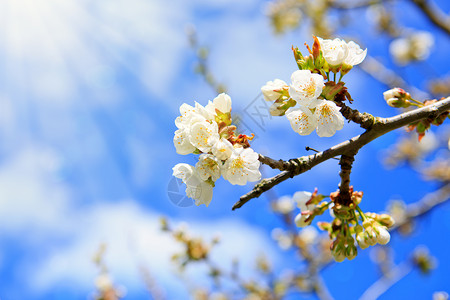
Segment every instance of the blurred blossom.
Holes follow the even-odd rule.
[[[277,241],[280,248],[284,250],[289,249],[292,245],[292,238],[284,231],[280,228],[274,228],[271,233],[272,238],[276,241]]]
[[[406,37],[398,38],[391,42],[389,49],[390,53],[393,57],[396,63],[400,65],[405,65],[413,61],[424,60],[428,58],[430,54],[431,49],[434,44],[434,37],[430,33],[423,31],[419,31]]]
[[[318,232],[316,228],[312,226],[308,226],[300,231],[299,234],[299,238],[306,244],[313,244],[316,240],[318,236]]]
[[[411,133],[407,138],[402,138],[394,145],[386,151],[386,157],[384,161],[387,166],[392,167],[399,165],[400,163],[407,162],[415,165],[422,160],[424,156],[428,154],[439,146],[439,141],[435,134],[429,130],[419,143],[417,133]]]
[[[280,213],[285,214],[287,214],[293,211],[295,207],[292,198],[288,196],[282,196],[277,200],[273,202],[273,210]]]
[[[299,6],[297,1],[293,0],[289,0],[287,1],[278,1],[270,2],[266,5],[265,10],[266,15],[271,19],[272,26],[276,33],[282,33],[290,29],[294,29],[298,26],[301,21],[302,17],[302,12]]]
[[[447,292],[443,291],[439,291],[434,293],[433,294],[432,299],[435,300],[448,300],[449,298],[449,294]]]

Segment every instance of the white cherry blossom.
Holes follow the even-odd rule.
[[[180,107],[179,111],[180,111],[181,116],[177,117],[175,121],[175,125],[180,129],[184,129],[184,128],[188,127],[189,124],[191,119],[196,113],[195,108],[185,103],[183,103]]]
[[[214,143],[211,149],[212,154],[221,160],[225,160],[229,158],[231,155],[234,149],[233,145],[228,140],[224,138],[220,138],[217,142]]]
[[[229,113],[231,110],[231,100],[230,96],[225,93],[221,93],[211,102],[210,100],[206,108],[210,113],[211,113],[215,115],[216,113],[216,109],[220,111],[222,113]]]
[[[344,64],[352,66],[360,64],[365,58],[367,54],[367,48],[364,50],[361,49],[359,45],[352,41],[351,41],[347,43],[348,50],[348,54],[346,57],[343,62]]]
[[[320,100],[320,102],[317,106],[314,114],[317,120],[317,132],[318,136],[323,137],[330,137],[334,135],[337,130],[341,130],[344,125],[344,118],[340,112],[339,108],[337,106],[334,102],[326,100]]]
[[[185,129],[190,127],[197,122],[206,121],[204,120],[213,121],[215,116],[199,103],[195,102],[195,108],[185,103],[180,106],[180,112],[181,116],[177,117],[175,121],[175,125],[180,129]]]
[[[312,73],[308,70],[299,70],[294,72],[291,76],[291,80],[292,82],[289,88],[289,93],[292,99],[296,100],[300,105],[311,108],[315,108],[317,98],[321,95],[323,87],[325,86],[323,78],[321,75]]]
[[[268,81],[261,89],[262,92],[265,100],[268,101],[273,101],[277,100],[281,97],[283,90],[287,90],[290,88],[289,87],[285,81],[278,79],[273,80],[275,81]]]
[[[195,174],[189,178],[186,183],[186,195],[191,198],[195,200],[195,205],[200,206],[198,205],[204,204],[208,207],[212,199],[213,193],[213,186],[207,182],[203,181]]]
[[[176,149],[176,152],[181,155],[186,155],[194,152],[195,148],[190,142],[187,134],[186,129],[179,129],[177,130],[176,130],[174,135],[173,142]]]
[[[399,38],[392,41],[389,47],[389,52],[390,52],[397,64],[403,65],[407,64],[412,61],[421,60],[427,59],[430,54],[432,48],[434,44],[434,40],[433,36],[429,33],[425,31],[421,31],[408,35],[410,36]]]
[[[261,174],[259,170],[260,163],[258,159],[259,155],[250,148],[245,148],[240,147],[234,149],[230,157],[224,164],[222,168],[222,176],[232,184],[235,185],[245,185],[249,181],[251,182],[261,180]]]
[[[292,198],[289,196],[283,196],[279,198],[274,202],[273,203],[273,210],[280,213],[284,214],[288,214],[293,211],[295,207]]]
[[[212,122],[206,120],[193,123],[190,128],[188,137],[191,144],[202,152],[207,153],[211,151],[212,142],[219,138],[218,127],[217,123],[213,121]]]
[[[220,161],[213,155],[209,154],[201,154],[197,163],[195,167],[198,175],[200,179],[204,181],[208,180],[211,177],[212,181],[216,181],[220,176],[220,166],[222,165]]]
[[[342,64],[347,57],[349,52],[348,46],[346,42],[337,38],[333,40],[327,39],[323,39],[319,37],[318,38],[323,54],[323,56],[330,66],[337,66]]]
[[[173,176],[181,179],[186,185],[186,195],[191,198],[195,200],[195,204],[198,205],[204,204],[208,206],[212,199],[213,189],[212,185],[207,182],[203,181],[199,176],[194,166],[185,163],[181,163],[173,166]]]
[[[285,115],[289,121],[293,130],[301,135],[308,135],[316,129],[317,125],[317,121],[315,116],[310,109],[301,106],[300,108],[290,108],[286,111]]]
[[[297,203],[297,207],[302,211],[300,212],[304,212],[315,209],[313,204],[311,204],[307,205],[306,203],[311,199],[312,193],[304,191],[298,191],[300,192],[296,192],[293,196],[293,200]],[[295,222],[298,227],[304,227],[308,225],[309,225],[306,221],[309,215],[305,215],[300,213],[295,217]]]
[[[191,165],[184,163],[179,163],[172,168],[173,172],[173,176],[180,179],[184,182],[195,173],[195,167]]]
[[[298,235],[301,240],[306,244],[311,244],[315,243],[317,238],[319,234],[316,228],[311,226],[309,227],[307,227],[301,230]]]

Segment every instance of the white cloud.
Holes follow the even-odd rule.
[[[77,211],[75,216],[67,218],[75,221],[70,227],[69,233],[73,238],[69,245],[57,248],[47,257],[37,265],[29,266],[29,284],[39,292],[46,292],[56,285],[69,282],[79,290],[92,288],[94,279],[97,273],[91,259],[100,243],[107,243],[107,248],[105,259],[111,273],[118,283],[125,285],[130,290],[142,288],[142,278],[139,272],[139,266],[145,266],[159,283],[166,288],[174,284],[179,280],[174,275],[175,269],[170,260],[171,255],[180,251],[180,246],[173,238],[159,230],[159,214],[153,211],[147,211],[140,207],[131,200],[127,200],[114,204],[107,204],[103,203],[84,211]],[[231,220],[223,220],[215,223],[196,221],[189,221],[190,232],[194,235],[205,237],[206,241],[218,232],[222,238],[222,242],[213,251],[212,256],[219,266],[229,269],[233,258],[239,258],[245,276],[249,275],[257,256],[264,253],[276,261],[277,255],[267,236],[263,232],[244,223]],[[205,273],[197,267],[189,269],[189,274],[197,280],[205,282]]]
[[[90,205],[79,206],[71,191],[70,186],[59,175],[63,166],[57,154],[50,149],[36,145],[30,145],[27,150],[19,151],[11,160],[0,169],[0,216],[3,234],[17,237],[28,249],[18,268],[25,274],[25,284],[38,294],[48,292],[61,284],[72,287],[77,291],[94,289],[93,283],[98,271],[92,261],[92,257],[101,243],[106,243],[108,247],[105,258],[113,277],[130,291],[143,289],[143,280],[139,270],[139,266],[147,267],[158,283],[170,291],[175,284],[178,290],[184,286],[174,274],[174,270],[170,260],[171,255],[180,251],[180,245],[171,237],[159,229],[159,213],[142,207],[131,199],[113,203],[98,202]],[[245,276],[250,274],[256,257],[263,252],[276,261],[277,256],[269,237],[261,231],[241,221],[225,219],[213,222],[198,220],[187,220],[192,235],[200,236],[208,240],[218,233],[222,237],[222,241],[211,255],[220,267],[229,268],[234,258],[240,258]],[[206,281],[204,270],[194,268],[189,270],[189,274],[201,283]],[[46,254],[35,255],[45,249],[50,249]],[[176,225],[181,220],[171,220]]]

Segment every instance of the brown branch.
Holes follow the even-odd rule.
[[[361,69],[369,75],[378,81],[384,84],[389,88],[401,87],[406,90],[411,91],[413,96],[416,98],[427,98],[429,95],[425,92],[410,85],[392,70],[387,68],[380,62],[372,56],[367,55],[364,61],[360,66]]]
[[[271,178],[265,179],[255,185],[252,191],[240,197],[240,200],[235,203],[232,208],[234,210],[241,207],[251,199],[259,197],[261,194],[289,178],[299,175],[311,169],[315,166],[329,159],[339,155],[353,155],[364,146],[375,139],[391,131],[407,125],[413,122],[428,118],[434,119],[440,114],[450,109],[450,96],[433,104],[407,112],[398,115],[390,118],[376,118],[372,127],[362,134],[332,147],[322,152],[311,155],[285,161],[276,160],[260,155],[260,161],[275,169],[284,171]]]
[[[450,20],[449,16],[445,15],[438,7],[427,0],[411,0],[423,13],[429,20],[432,23],[442,30],[448,35],[450,35]]]
[[[411,221],[413,219],[424,215],[430,211],[437,206],[444,203],[450,199],[450,183],[448,183],[436,191],[427,194],[420,200],[407,206],[406,211],[406,215],[401,222],[397,222],[397,219],[395,225],[388,230],[394,231]]]
[[[350,174],[352,169],[352,165],[354,160],[354,155],[348,156],[350,155],[342,155],[339,164],[341,166],[341,170],[339,174],[341,179],[341,181],[339,187],[339,192],[340,190],[339,197],[341,203],[347,206],[349,205],[351,201],[350,188]]]
[[[362,300],[370,300],[377,299],[391,287],[407,275],[413,270],[413,265],[409,262],[403,262],[391,270],[387,275],[382,277],[368,288],[359,299]]]
[[[346,105],[342,102],[336,102],[337,106],[341,107],[340,111],[341,113],[347,120],[352,121],[360,125],[360,127],[364,128],[365,129],[369,129],[373,125],[375,121],[375,117],[373,115],[366,113],[361,113],[357,110],[351,108]]]

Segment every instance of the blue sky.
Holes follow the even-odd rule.
[[[211,67],[218,80],[226,84],[233,102],[233,110],[243,116],[247,125],[258,136],[252,146],[256,151],[273,157],[286,159],[303,155],[305,146],[323,149],[362,132],[358,127],[350,124],[332,138],[320,139],[314,134],[304,139],[293,132],[285,118],[251,119],[247,113],[251,113],[260,88],[266,81],[278,78],[288,81],[296,67],[290,49],[292,44],[300,47],[312,39],[304,29],[275,37],[263,12],[265,1],[171,1],[170,5],[161,0],[101,0],[97,1],[3,0],[0,5],[0,298],[4,300],[27,299],[85,299],[94,289],[94,281],[97,271],[90,259],[102,242],[109,246],[105,258],[114,280],[127,288],[129,299],[148,299],[137,265],[144,264],[171,298],[187,296],[182,281],[173,274],[170,256],[179,249],[175,242],[159,231],[158,217],[165,214],[175,223],[186,222],[193,233],[207,237],[220,233],[222,242],[213,256],[225,266],[229,266],[234,256],[240,256],[245,274],[251,274],[254,258],[264,250],[279,271],[298,263],[294,256],[281,253],[270,238],[270,230],[279,224],[268,214],[269,208],[266,196],[255,199],[240,210],[232,212],[230,207],[240,196],[251,189],[251,185],[235,187],[221,179],[216,184],[213,201],[209,207],[179,207],[172,204],[167,195],[173,165],[180,162],[195,163],[195,156],[177,156],[172,141],[178,109],[183,102],[204,104],[216,95],[193,70],[195,55],[189,48],[185,32],[188,23],[196,26],[200,42],[209,46]],[[399,132],[389,134],[367,146],[358,154],[352,175],[352,183],[366,194],[362,207],[368,211],[382,210],[393,194],[411,203],[436,187],[405,167],[387,171],[381,164],[381,152],[399,137]],[[395,262],[402,261],[417,244],[426,243],[439,261],[438,269],[428,278],[413,273],[385,294],[385,299],[404,297],[429,298],[433,291],[449,288],[446,273],[450,266],[440,231],[450,229],[450,206],[444,205],[425,218],[412,238],[393,237],[391,243],[397,250]],[[379,275],[369,262],[368,251],[364,251],[356,260],[331,267],[323,274],[336,298],[358,297]],[[397,111],[385,105],[381,93],[386,89],[356,68],[346,78],[357,109],[381,116],[393,116]],[[285,182],[275,189],[277,195],[290,195],[299,190],[313,190],[315,186],[325,193],[335,191],[339,180],[337,163],[330,160],[307,174]],[[436,40],[429,63],[440,75],[448,74],[448,37],[435,30],[409,6],[402,5],[401,16],[418,16],[407,25],[436,33]],[[352,26],[342,32],[347,35],[356,35],[363,41],[370,54],[392,65],[385,49],[388,40],[365,28]],[[411,81],[423,89],[426,76],[402,69]],[[205,282],[200,270],[189,270],[197,285]],[[271,170],[263,169],[265,177],[275,173]],[[420,292],[409,287],[422,285]]]

